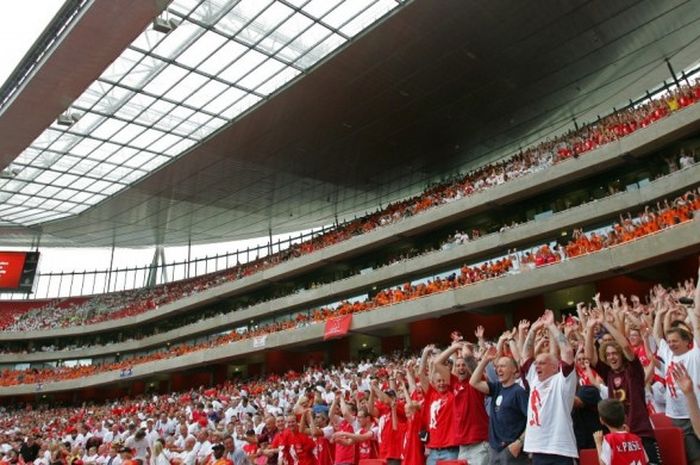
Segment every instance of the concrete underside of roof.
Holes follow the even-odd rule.
[[[678,71],[700,59],[700,11],[692,1],[587,0],[526,2],[506,1],[479,2],[415,0],[357,39],[278,94],[141,182],[78,216],[31,228],[7,228],[0,230],[3,245],[30,245],[39,235],[43,246],[137,246],[219,242],[293,231],[349,218],[419,191],[429,182],[507,154],[541,139],[573,127],[574,118],[582,124],[625,104],[671,76],[666,60]],[[158,10],[157,2],[132,2],[133,9],[116,11],[115,2],[94,2],[0,117],[0,166],[5,167],[49,125],[148,24]]]

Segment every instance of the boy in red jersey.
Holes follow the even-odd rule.
[[[601,423],[609,429],[610,433],[604,436],[601,430],[593,434],[599,458],[600,465],[648,465],[648,459],[641,438],[633,433],[629,433],[625,424],[625,413],[623,404],[617,399],[606,399],[598,403],[598,411]]]

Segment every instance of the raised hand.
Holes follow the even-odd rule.
[[[687,395],[691,394],[693,391],[693,381],[690,376],[685,366],[681,364],[674,363],[672,366],[672,375],[674,380],[684,394]]]

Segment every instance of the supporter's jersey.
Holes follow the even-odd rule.
[[[485,407],[484,394],[480,392],[470,385],[468,377],[461,382],[457,376],[451,375],[451,386],[455,399],[455,408],[454,419],[456,423],[455,428],[456,435],[455,440],[459,445],[465,445],[488,441],[488,417]]]
[[[378,424],[379,457],[382,459],[400,459],[403,442],[403,436],[405,432],[405,413],[401,405],[397,406],[397,418],[398,422],[396,431],[392,426],[392,417],[390,408],[385,404],[379,402],[377,406],[380,413]]]
[[[684,354],[677,356],[673,355],[666,341],[662,339],[659,343],[658,354],[664,361],[666,365],[666,415],[671,418],[680,419],[685,419],[689,418],[689,413],[687,407],[687,402],[684,394],[675,382],[671,374],[673,365],[680,363],[685,366],[692,380],[696,380],[700,379],[700,348],[694,347]],[[698,389],[697,383],[693,383],[696,396],[700,397],[700,389]]]
[[[356,462],[356,445],[354,444],[346,445],[336,441],[335,448],[335,457],[334,464],[351,464]],[[350,433],[354,433],[354,428],[347,420],[343,419],[338,426],[337,430],[340,432]]]
[[[643,446],[642,442],[639,436],[626,432],[616,432],[605,435],[601,450],[600,459],[604,465],[648,465],[648,458]]]
[[[530,398],[528,406],[528,417],[524,445],[524,451],[530,453],[539,453],[560,455],[568,457],[578,457],[578,453],[571,414],[577,385],[576,373],[572,365],[566,365],[555,374],[541,383],[538,378],[533,366],[531,358],[522,369],[527,370],[527,378],[530,388]]]
[[[371,432],[373,436],[369,439],[362,441],[357,444],[358,448],[358,460],[367,459],[373,459],[378,457],[377,439],[376,432],[371,428],[361,428],[358,433],[363,435]]]
[[[454,419],[455,409],[455,397],[451,389],[448,389],[444,392],[439,392],[431,385],[428,389],[425,400],[425,407],[428,411],[428,429],[429,437],[427,445],[428,448],[440,448],[453,447],[458,445],[455,432],[456,427],[456,423]]]

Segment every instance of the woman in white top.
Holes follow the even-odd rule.
[[[153,452],[151,456],[150,463],[149,465],[170,465],[170,462],[165,453],[163,443],[160,439],[159,439],[154,442]]]

